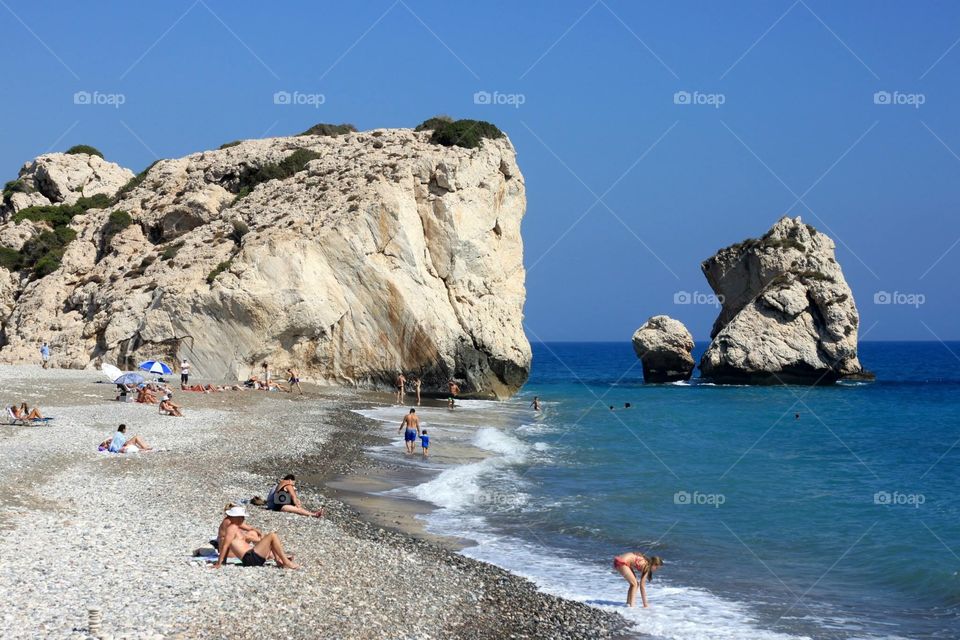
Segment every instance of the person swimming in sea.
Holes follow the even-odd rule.
[[[541,404],[538,396],[534,396],[531,406],[534,410],[534,411],[538,411],[538,412],[542,410]]]
[[[659,556],[648,557],[641,553],[628,552],[615,557],[613,561],[613,569],[619,573],[629,584],[626,606],[633,608],[637,589],[640,591],[643,607],[648,608],[645,584],[652,580],[654,572],[658,570],[664,563]],[[637,579],[636,571],[641,575]]]

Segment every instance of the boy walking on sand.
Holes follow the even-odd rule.
[[[429,436],[426,429],[423,429],[420,436],[422,449],[422,453],[423,457],[429,457]]]

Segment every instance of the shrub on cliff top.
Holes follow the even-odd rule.
[[[447,146],[458,146],[466,148],[476,148],[480,146],[485,138],[496,139],[504,136],[503,132],[490,122],[468,119],[463,119],[437,125],[430,139],[431,143]]]
[[[347,123],[337,125],[325,123],[318,123],[307,130],[297,135],[300,136],[314,135],[325,136],[337,136],[358,131],[354,125]]]
[[[222,150],[239,145],[243,141],[239,140],[235,140],[223,144],[219,146],[218,150]]]
[[[449,116],[442,114],[440,114],[424,121],[415,127],[415,131],[435,130],[448,124],[453,122],[453,119]]]
[[[67,154],[81,154],[94,155],[104,159],[103,154],[93,146],[80,144],[82,145],[76,145],[71,147],[64,152]]]

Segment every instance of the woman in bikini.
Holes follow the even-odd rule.
[[[43,416],[40,411],[39,407],[29,408],[26,402],[23,402],[18,409],[15,405],[11,408],[16,418],[26,420],[42,420]]]
[[[645,589],[645,583],[651,580],[655,571],[664,564],[659,556],[648,557],[641,553],[629,552],[615,557],[613,561],[613,569],[622,575],[629,585],[626,603],[628,607],[634,607],[635,593],[639,587],[644,608],[648,608],[648,604]],[[639,581],[635,572],[640,572]]]

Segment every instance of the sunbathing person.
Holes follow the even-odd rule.
[[[100,450],[106,449],[112,453],[134,453],[140,451],[148,451],[152,449],[140,436],[126,437],[126,424],[120,424],[117,431],[112,439],[108,439],[100,444]]]
[[[263,533],[258,529],[246,523],[240,523],[238,526],[242,534],[244,540],[252,547],[263,538]],[[212,546],[219,552],[219,539],[214,539],[210,541]],[[232,509],[238,505],[230,503],[225,506],[225,511]],[[232,552],[228,552],[228,557],[241,557]]]
[[[292,474],[288,474],[270,491],[267,497],[267,507],[272,510],[319,518],[323,516],[323,510],[315,511],[310,511],[304,508],[296,491],[295,486],[295,476]]]
[[[23,402],[18,409],[16,406],[11,407],[16,418],[24,420],[43,420],[43,416],[40,412],[39,407],[29,408],[26,402]]]
[[[161,400],[158,409],[159,413],[177,417],[184,417],[178,404],[173,403],[170,395],[166,395]]]
[[[251,547],[246,538],[246,532],[250,530],[243,528],[247,510],[242,506],[230,504],[225,511],[225,516],[219,527],[217,538],[218,558],[212,568],[218,569],[229,556],[239,557],[243,566],[263,566],[267,560],[274,559],[278,566],[285,569],[300,569],[299,565],[295,564],[285,553],[281,542],[276,533],[270,533],[264,536]]]
[[[136,400],[137,403],[153,404],[157,403],[158,400],[151,390],[147,386],[143,386],[139,391]]]

